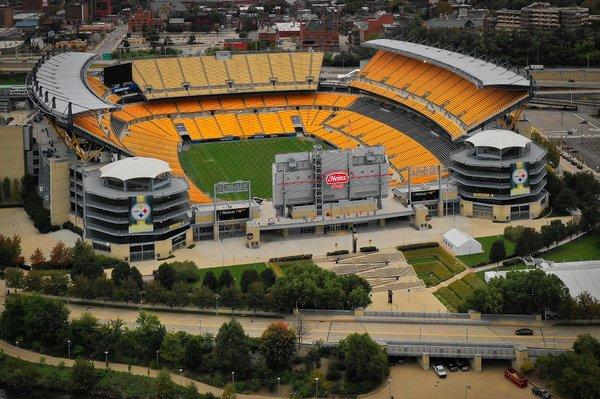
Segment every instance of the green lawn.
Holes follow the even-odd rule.
[[[482,244],[484,252],[477,254],[467,255],[463,255],[458,257],[461,261],[469,267],[474,267],[478,265],[485,264],[489,263],[489,254],[493,243],[498,239],[504,239],[507,256],[511,256],[514,252],[515,248],[515,244],[510,241],[501,235],[493,236],[479,237],[475,239]]]
[[[216,277],[218,279],[222,272],[226,269],[230,272],[235,280],[237,286],[239,287],[241,280],[242,273],[246,270],[253,269],[260,273],[269,267],[264,263],[251,263],[249,264],[245,264],[229,266],[208,268],[204,268],[199,270],[199,279],[197,284],[201,285],[205,274],[209,271],[212,271]]]
[[[588,234],[551,250],[543,254],[542,257],[547,260],[551,260],[556,262],[588,260],[596,260],[600,259],[600,237],[593,234]]]
[[[0,85],[24,85],[25,83],[26,78],[27,74],[17,73],[6,73],[8,74],[2,73],[4,74],[0,74]]]
[[[306,138],[290,137],[272,138],[194,144],[186,151],[180,152],[180,161],[188,176],[202,191],[212,194],[214,183],[225,181],[247,180],[251,181],[252,195],[267,198],[272,198],[272,165],[276,154],[284,153],[310,151],[316,143],[314,140]],[[242,197],[238,195],[223,196],[226,199],[238,199]],[[330,147],[325,144],[321,143],[325,149]]]
[[[299,260],[295,261],[278,262],[270,263],[271,268],[273,269],[277,277],[281,277],[287,273],[293,266],[303,266],[312,265],[315,263],[311,260]]]
[[[436,285],[463,271],[465,267],[459,260],[441,248],[428,248],[405,251],[403,253],[409,263],[414,269],[418,277],[424,282],[426,286],[432,286]]]
[[[451,311],[463,311],[463,304],[467,297],[476,289],[485,286],[485,282],[478,276],[472,273],[466,275],[461,279],[453,282],[446,287],[441,288],[434,292],[434,295]]]

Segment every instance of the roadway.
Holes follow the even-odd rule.
[[[94,51],[95,53],[100,55],[104,53],[110,53],[114,51],[118,46],[126,35],[128,31],[128,24],[123,24],[115,27],[112,31],[105,35],[103,39],[96,47]]]
[[[357,322],[352,317],[307,315],[302,317],[308,333],[304,338],[304,343],[322,340],[326,342],[337,342],[354,332],[370,334],[376,340],[447,342],[468,343],[512,343],[532,347],[568,349],[579,334],[589,333],[600,338],[600,327],[592,326],[569,327],[565,326],[545,326],[541,323],[479,325],[421,324],[407,324],[376,322]],[[168,330],[179,330],[191,333],[207,332],[215,334],[223,323],[231,319],[227,316],[203,315],[163,312],[154,312]],[[91,312],[100,320],[105,321],[120,318],[129,326],[133,326],[138,314],[138,310],[119,309],[70,305],[71,317],[77,318],[87,311]],[[237,317],[248,335],[258,337],[274,319],[266,318]],[[531,327],[534,331],[534,336],[516,336],[513,331],[520,327]],[[295,315],[284,318],[292,327],[297,323]]]

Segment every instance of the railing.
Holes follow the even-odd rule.
[[[367,317],[392,317],[415,318],[435,318],[439,319],[442,318],[465,319],[469,319],[470,315],[467,313],[449,313],[421,312],[403,312],[371,311],[365,311],[364,316]]]

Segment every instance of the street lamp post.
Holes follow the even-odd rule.
[[[71,340],[67,340],[68,348],[68,357],[70,360],[71,356]]]
[[[156,359],[157,369],[159,366],[159,350],[156,350]]]
[[[218,317],[219,313],[219,304],[218,302],[220,297],[219,294],[217,294],[215,295],[216,303],[216,314]]]
[[[422,327],[419,327],[419,342],[422,342]]]
[[[318,386],[319,378],[317,377],[315,377],[315,398],[318,398]]]
[[[467,395],[468,391],[469,390],[471,389],[470,385],[466,384],[465,385],[465,389],[464,398],[467,399]]]
[[[277,377],[277,393],[279,397],[280,394],[280,382],[281,378],[279,377]]]
[[[17,348],[19,348],[19,342],[17,339],[16,344]]]
[[[105,354],[105,358],[106,368],[108,368],[108,351],[105,351],[104,354]]]
[[[235,391],[235,373],[233,370],[231,373],[232,383],[233,386]]]
[[[390,376],[388,379],[388,399],[392,399],[391,390],[391,385],[392,379]]]
[[[201,336],[202,332],[202,321],[203,320],[199,319],[199,333]]]

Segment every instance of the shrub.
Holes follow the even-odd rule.
[[[69,230],[77,234],[81,237],[83,237],[83,230],[79,227],[74,225],[72,222],[68,221],[64,223],[63,222],[62,228],[65,229]]]
[[[429,248],[434,248],[439,247],[439,243],[437,242],[423,242],[425,243],[420,243],[403,245],[397,246],[396,249],[400,251],[406,251],[418,249]]]
[[[522,261],[518,258],[514,258],[516,259],[511,259],[503,261],[502,264],[504,266],[512,266],[517,264],[521,262]]]
[[[308,260],[312,259],[313,254],[303,254],[299,255],[295,255],[279,257],[270,258],[268,262],[284,262],[302,260]]]
[[[335,251],[327,252],[327,256],[331,256],[342,255],[349,254],[349,251],[347,250],[339,250]]]
[[[378,248],[375,246],[365,246],[367,247],[362,247],[360,248],[360,252],[366,253],[373,252],[378,252]]]

